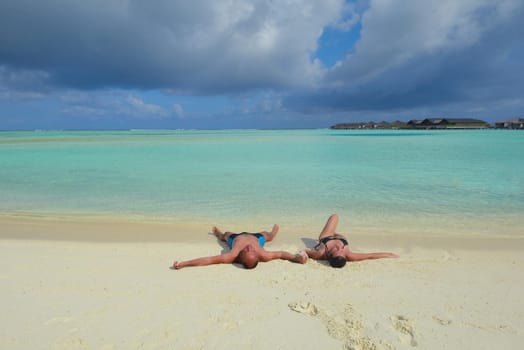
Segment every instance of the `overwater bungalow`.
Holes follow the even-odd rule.
[[[407,123],[408,127],[418,129],[468,129],[489,128],[489,124],[486,122],[481,120],[468,118],[427,118],[420,120],[411,120]]]
[[[515,118],[515,119],[504,121],[500,121],[495,123],[495,127],[497,128],[516,129],[524,129],[524,119],[522,118]]]

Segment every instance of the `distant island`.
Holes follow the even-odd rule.
[[[363,122],[341,123],[330,126],[331,129],[426,129],[486,129],[490,128],[507,129],[520,129],[524,130],[524,118],[517,118],[505,121],[499,121],[492,125],[482,120],[466,118],[426,118],[424,119],[414,119],[407,122],[398,121],[390,122],[383,121],[381,122]]]

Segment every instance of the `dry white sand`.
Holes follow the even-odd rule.
[[[516,349],[524,345],[524,238],[457,238],[375,237],[350,235],[350,243],[356,251],[384,250],[399,253],[401,258],[350,263],[343,269],[334,269],[313,260],[304,265],[280,261],[262,263],[254,270],[245,270],[233,265],[220,265],[171,270],[172,261],[220,253],[223,248],[208,232],[208,226],[178,227],[172,225],[71,222],[21,218],[0,218],[0,310],[0,349],[234,349],[238,348],[261,349]],[[288,250],[294,252],[313,242],[302,236],[287,234],[291,229],[282,227],[278,237],[266,246],[268,250]]]

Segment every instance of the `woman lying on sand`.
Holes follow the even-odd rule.
[[[264,244],[273,240],[278,231],[279,227],[275,224],[271,232],[263,231],[259,233],[249,233],[245,232],[239,233],[226,232],[224,233],[217,227],[213,227],[213,232],[218,239],[227,243],[231,251],[220,255],[199,258],[182,262],[175,261],[173,265],[174,270],[189,266],[202,266],[214,264],[229,263],[238,263],[243,264],[245,268],[250,269],[255,268],[259,261],[265,262],[276,259],[281,259],[303,264],[307,261],[307,256],[305,252],[294,254],[283,251],[277,251],[271,252],[264,249]]]
[[[357,261],[369,259],[390,258],[397,258],[398,255],[391,253],[384,252],[372,253],[357,253],[350,251],[347,239],[342,235],[335,232],[339,219],[337,214],[331,215],[326,224],[319,237],[319,242],[314,249],[306,249],[306,252],[309,257],[316,260],[328,260],[332,267],[340,268],[344,266],[347,261]]]

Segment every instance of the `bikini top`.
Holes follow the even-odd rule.
[[[317,247],[321,244],[327,245],[326,244],[326,243],[332,240],[339,240],[344,244],[342,245],[346,246],[348,245],[348,241],[344,238],[332,236],[327,236],[329,237],[324,237],[320,239],[319,238],[319,242],[317,246]]]

